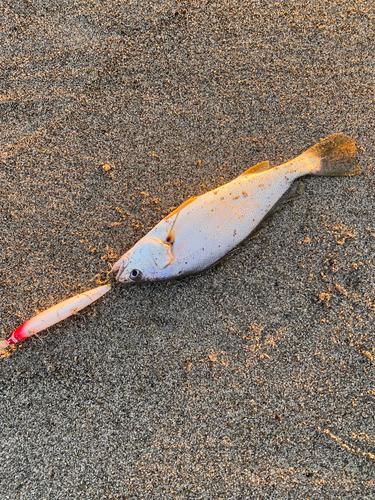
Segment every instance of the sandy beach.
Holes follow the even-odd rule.
[[[183,201],[229,181],[260,161],[267,160],[274,166],[295,157],[327,135],[341,131],[357,140],[361,175],[351,178],[304,178],[304,192],[273,215],[257,235],[234,251],[223,263],[199,275],[177,281],[116,287],[94,306],[10,350],[0,360],[0,500],[249,499],[375,499],[375,272],[375,131],[375,8],[372,1],[265,2],[236,0],[124,1],[5,0],[0,8],[0,339],[23,322],[59,301],[105,282],[111,265],[143,235]]]

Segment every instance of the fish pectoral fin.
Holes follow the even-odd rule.
[[[267,161],[264,161],[250,168],[241,174],[240,177],[243,176],[252,175],[250,174],[259,173],[265,171],[271,168],[269,164],[269,163],[268,159]]]

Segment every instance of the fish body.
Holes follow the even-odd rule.
[[[160,222],[117,261],[113,268],[117,280],[122,283],[163,280],[184,276],[200,272],[216,263],[248,237],[283,198],[297,178],[307,175],[347,176],[359,173],[359,168],[355,159],[356,149],[354,141],[343,134],[333,134],[292,160],[275,167],[270,167],[268,161],[251,168],[232,181],[202,195],[187,201]]]

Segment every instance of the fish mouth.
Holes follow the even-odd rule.
[[[129,260],[127,257],[123,257],[123,258],[116,262],[112,268],[112,273],[117,281],[120,281],[121,276],[123,272],[127,266],[129,262]]]
[[[113,275],[114,274],[116,276],[120,268],[120,265],[115,264],[117,265],[113,266],[111,271]]]

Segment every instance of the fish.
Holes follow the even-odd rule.
[[[355,140],[341,133],[335,133],[325,138],[295,158],[280,165],[271,167],[267,160],[250,168],[230,182],[196,197],[189,199],[162,220],[121,257],[111,268],[117,282],[125,284],[173,279],[199,273],[213,266],[254,233],[261,224],[288,196],[295,180],[304,176],[353,176],[361,173],[356,157],[357,151]]]
[[[5,339],[0,340],[0,354],[10,346],[30,337],[75,314],[97,300],[111,290],[111,286],[106,284],[76,295],[57,304],[40,313],[24,323],[16,329]]]

